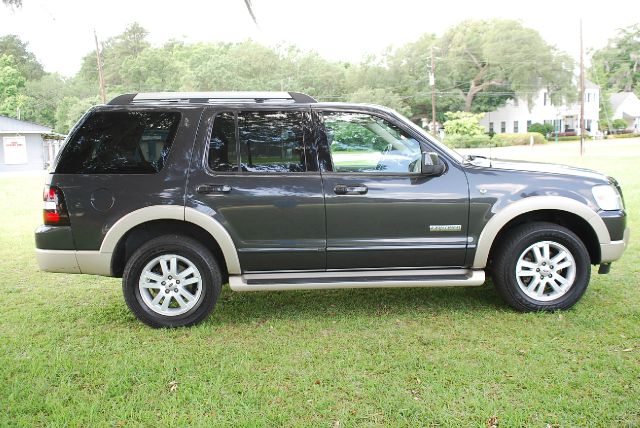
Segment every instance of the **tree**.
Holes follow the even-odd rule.
[[[4,4],[9,7],[13,7],[20,8],[22,5],[22,0],[2,0],[3,4]]]
[[[570,57],[547,44],[535,30],[524,28],[518,21],[503,20],[465,21],[446,32],[440,43],[442,56],[439,74],[450,76],[452,81],[451,91],[457,92],[464,100],[464,111],[478,110],[483,111],[491,110],[508,99],[516,96],[526,98],[530,104],[539,90],[546,87],[550,91],[552,103],[556,104],[565,99],[572,101],[575,97],[575,89],[572,83],[574,65]],[[492,98],[485,98],[482,107],[474,109],[480,94],[492,93]]]
[[[7,35],[0,37],[0,55],[8,55],[12,56],[16,67],[23,75],[26,79],[31,80],[39,79],[45,74],[42,66],[38,61],[33,53],[28,50],[28,44],[24,42],[16,35]]]
[[[22,100],[21,91],[25,84],[26,80],[18,69],[12,56],[6,55],[0,55],[0,114],[5,116],[16,117],[16,110],[20,105]]]
[[[609,40],[607,46],[595,52],[592,57],[592,65],[589,71],[590,77],[605,90],[610,93],[625,91],[634,91],[640,96],[640,23],[635,25],[619,30],[617,36]]]

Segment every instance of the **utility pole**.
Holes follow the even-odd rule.
[[[434,136],[437,136],[436,123],[436,105],[435,82],[435,65],[434,48],[432,44],[431,49],[431,67],[429,75],[429,81],[431,88],[432,117],[432,121],[431,132]]]
[[[582,19],[580,19],[580,156],[584,155],[584,144],[585,122],[584,115],[585,93],[584,66],[583,34],[582,25]]]
[[[100,93],[103,104],[106,104],[105,86],[104,81],[103,71],[102,64],[99,47],[97,36],[96,32],[94,27],[94,36],[96,48],[96,56],[98,72],[99,77]]]

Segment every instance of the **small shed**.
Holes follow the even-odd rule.
[[[30,122],[0,115],[0,172],[36,171],[46,169],[58,151],[62,142],[63,136],[53,133],[51,127],[45,126]]]

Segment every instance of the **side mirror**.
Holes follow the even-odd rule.
[[[443,161],[439,159],[438,153],[433,152],[422,152],[421,165],[421,173],[425,175],[434,176],[438,176],[444,173],[445,169],[445,165]]]

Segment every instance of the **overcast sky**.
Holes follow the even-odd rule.
[[[449,27],[465,19],[503,18],[521,20],[524,25],[538,30],[547,41],[577,58],[579,53],[579,19],[583,18],[585,48],[597,48],[605,45],[616,29],[640,22],[640,8],[637,1],[619,1],[598,2],[594,8],[585,2],[555,0],[519,1],[515,0],[453,1],[420,1],[412,0],[372,1],[324,0],[315,2],[300,0],[252,0],[260,28],[254,25],[242,0],[208,1],[182,0],[177,1],[123,0],[92,1],[88,0],[23,0],[23,8],[15,10],[0,5],[0,35],[16,34],[26,41],[47,70],[71,76],[79,69],[81,57],[94,49],[93,28],[102,40],[121,33],[129,23],[137,21],[150,32],[150,42],[159,45],[172,37],[190,42],[239,41],[250,38],[269,45],[283,42],[318,51],[324,57],[335,60],[358,61],[365,54],[378,52],[390,45],[399,45],[416,39],[425,32],[441,34]]]

